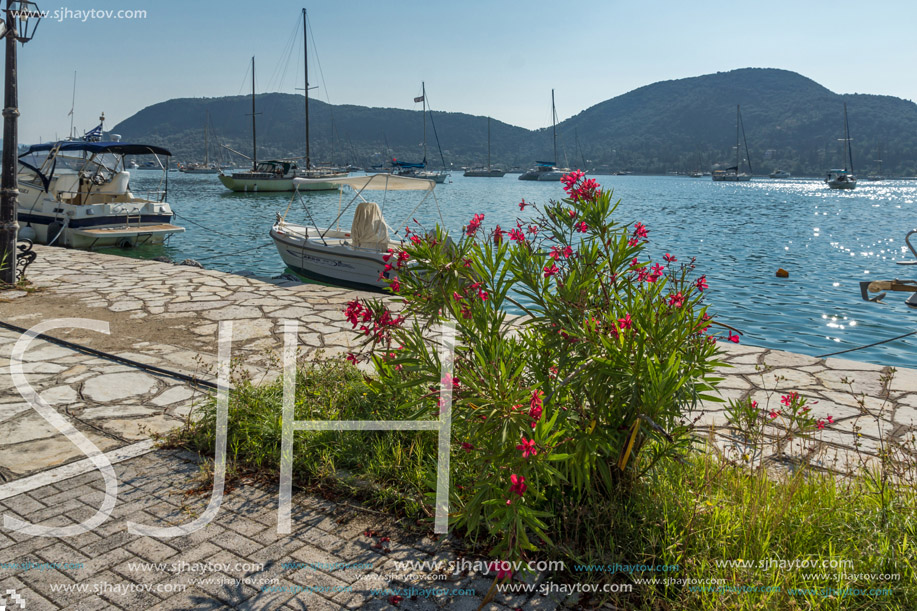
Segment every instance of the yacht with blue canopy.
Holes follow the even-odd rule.
[[[173,213],[167,201],[169,151],[155,145],[123,143],[115,134],[110,141],[68,140],[33,145],[20,155],[18,175],[20,196],[18,208],[19,236],[39,243],[85,249],[107,246],[127,247],[145,244],[160,244],[170,235],[185,231],[182,227],[171,224]],[[149,193],[134,193],[130,186],[130,173],[126,168],[126,156],[152,156],[154,164],[163,171],[159,184]]]

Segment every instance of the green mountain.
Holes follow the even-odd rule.
[[[717,164],[734,165],[736,105],[740,105],[753,170],[760,175],[779,167],[797,174],[821,174],[830,167],[842,166],[843,104],[847,102],[855,171],[864,175],[875,170],[880,154],[885,175],[917,175],[917,103],[888,96],[833,93],[810,79],[786,70],[752,68],[654,83],[593,106],[558,125],[558,163],[569,167],[646,172],[708,170]],[[310,103],[312,161],[362,165],[380,164],[392,158],[418,162],[422,157],[422,117],[420,111],[328,104],[313,99]],[[209,110],[215,140],[250,156],[251,152],[251,99],[246,96],[169,100],[144,109],[111,129],[127,140],[140,140],[169,147],[181,161],[203,157],[203,126]],[[448,167],[474,166],[486,161],[487,118],[458,113],[435,113],[427,123],[428,163],[433,168],[442,166],[435,142],[438,137]],[[297,95],[273,93],[257,95],[259,158],[304,156],[303,98]],[[491,122],[492,163],[506,167],[529,167],[535,159],[553,158],[551,127],[532,131],[495,121]],[[245,159],[233,156],[242,165]]]

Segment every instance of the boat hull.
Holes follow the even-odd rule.
[[[317,240],[305,239],[300,235],[279,228],[275,225],[269,232],[281,258],[290,269],[307,278],[321,282],[363,290],[382,291],[388,286],[384,280],[391,273],[385,269],[385,262],[382,257],[386,253],[337,245],[325,245]]]
[[[505,175],[505,171],[499,170],[466,170],[463,175],[466,177],[496,177],[501,178]]]
[[[294,176],[279,178],[255,178],[237,177],[233,175],[220,173],[219,179],[223,185],[235,192],[292,192],[296,190],[293,181]],[[329,183],[312,183],[299,189],[301,190],[322,191],[339,189],[336,185]]]
[[[852,181],[849,180],[845,181],[827,181],[828,186],[832,189],[843,190],[852,190],[856,188],[856,181],[854,180]]]
[[[217,174],[221,171],[217,168],[184,168],[179,170],[180,172],[188,174]]]

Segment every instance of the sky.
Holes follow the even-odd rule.
[[[250,60],[256,56],[256,90],[295,93],[303,84],[301,10],[305,5],[311,26],[310,95],[335,104],[420,109],[413,101],[424,81],[432,110],[484,115],[530,129],[550,126],[552,87],[560,121],[605,100],[655,82],[750,67],[780,68],[797,72],[838,93],[871,93],[917,100],[917,39],[912,32],[917,19],[917,1],[852,2],[844,1],[693,2],[648,0],[540,1],[345,0],[249,2],[233,0],[36,0],[40,10],[48,11],[31,42],[19,47],[20,144],[67,136],[76,74],[73,122],[79,134],[95,126],[104,110],[107,129],[147,106],[173,98],[237,95],[250,93]],[[122,10],[135,14],[105,14]]]

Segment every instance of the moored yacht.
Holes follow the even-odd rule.
[[[824,182],[832,189],[852,190],[856,188],[857,180],[853,173],[852,151],[850,145],[851,139],[849,135],[849,126],[847,116],[847,108],[845,102],[844,107],[844,138],[841,140],[845,142],[844,155],[844,160],[845,168],[829,170]]]
[[[552,88],[552,119],[553,139],[554,161],[536,161],[535,167],[530,169],[519,176],[518,180],[541,181],[559,181],[563,175],[569,172],[569,170],[555,168],[557,157],[557,145],[556,122],[557,116],[554,101],[554,91]]]
[[[19,192],[18,219],[21,227],[19,236],[41,243],[87,249],[105,246],[131,246],[162,243],[168,235],[185,231],[182,227],[171,224],[173,213],[167,201],[168,167],[159,158],[171,156],[168,150],[152,145],[123,143],[116,139],[111,141],[63,141],[34,145],[19,157]],[[126,155],[153,155],[163,174],[158,190],[143,194],[135,194],[130,187],[130,172],[125,169]]]

